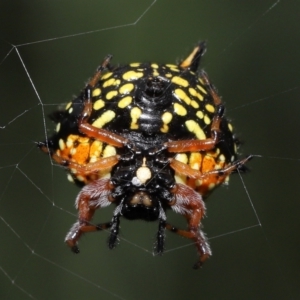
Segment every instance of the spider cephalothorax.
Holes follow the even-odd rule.
[[[205,43],[199,43],[188,57],[179,64],[134,63],[114,68],[110,66],[111,56],[107,56],[103,62],[80,95],[66,106],[65,110],[53,113],[52,117],[57,124],[56,133],[47,141],[39,143],[40,148],[51,155],[56,162],[66,167],[69,172],[69,179],[83,187],[76,200],[76,206],[79,211],[79,218],[66,237],[66,241],[75,253],[80,252],[77,244],[82,233],[110,228],[109,247],[115,248],[118,238],[120,217],[150,221],[159,220],[155,249],[155,253],[162,253],[164,249],[165,228],[194,241],[199,254],[199,261],[194,265],[197,269],[211,254],[210,246],[200,228],[201,220],[205,213],[205,206],[202,198],[207,196],[214,188],[228,180],[231,173],[237,169],[241,169],[250,156],[242,160],[237,160],[237,142],[232,132],[232,126],[224,116],[224,107],[219,96],[203,70],[197,71],[200,59],[205,50]],[[116,205],[111,222],[96,225],[92,224],[91,220],[96,209],[106,207],[112,203]],[[167,223],[166,213],[168,209],[185,216],[189,225],[186,230],[180,230]]]

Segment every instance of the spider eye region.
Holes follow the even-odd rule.
[[[152,205],[152,201],[149,195],[143,191],[138,191],[140,192],[135,193],[131,199],[129,203],[132,205],[143,205],[147,207],[153,206]]]

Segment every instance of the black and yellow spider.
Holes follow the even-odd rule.
[[[159,254],[164,251],[165,229],[194,240],[200,258],[194,267],[198,268],[211,254],[210,247],[200,227],[201,220],[205,213],[205,206],[203,200],[212,190],[229,179],[229,175],[235,170],[240,169],[251,156],[241,160],[237,159],[237,142],[233,134],[232,126],[224,116],[224,107],[214,87],[203,70],[198,71],[200,59],[206,49],[203,42],[197,45],[188,57],[178,64],[136,63],[115,67],[110,64],[112,56],[108,55],[79,96],[69,103],[64,110],[53,113],[52,117],[56,123],[56,133],[47,141],[39,143],[39,147],[46,153],[50,153],[54,161],[68,169],[69,178],[82,187],[76,201],[76,206],[79,211],[78,221],[73,225],[66,237],[66,242],[75,253],[79,253],[78,240],[83,233],[110,228],[108,243],[109,248],[114,248],[118,241],[120,217],[150,221],[158,221],[158,229],[156,237],[155,252]],[[111,204],[116,206],[111,221],[97,225],[92,224],[91,221],[96,209],[105,207]],[[187,229],[178,229],[167,222],[166,212],[169,208],[187,219]]]

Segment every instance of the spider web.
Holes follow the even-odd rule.
[[[0,229],[2,242],[0,249],[0,299],[167,299],[187,299],[203,295],[209,299],[297,298],[299,294],[299,201],[299,176],[296,168],[299,163],[298,113],[299,71],[298,1],[208,1],[181,1],[175,5],[171,0],[90,1],[82,4],[72,1],[24,2],[14,1],[1,2],[0,71],[1,80],[0,123]],[[67,181],[64,171],[36,149],[35,142],[43,140],[53,132],[54,126],[46,116],[59,105],[72,99],[72,92],[76,95],[107,53],[114,54],[113,64],[140,61],[172,62],[185,56],[199,39],[208,39],[208,51],[204,57],[202,65],[223,96],[227,111],[240,138],[246,142],[241,146],[242,156],[251,153],[258,156],[248,164],[252,171],[247,174],[231,176],[229,188],[221,187],[211,195],[207,204],[208,217],[204,221],[204,230],[209,238],[213,252],[212,258],[197,273],[190,268],[197,258],[195,248],[189,241],[167,232],[166,251],[162,257],[152,257],[152,250],[157,224],[138,221],[132,222],[121,221],[121,243],[113,252],[106,248],[106,232],[86,235],[80,242],[81,255],[71,255],[63,242],[64,236],[76,219],[76,211],[73,205],[78,189]],[[112,211],[108,208],[97,212],[94,222],[110,220]],[[185,226],[181,216],[170,213],[167,220],[181,227]]]

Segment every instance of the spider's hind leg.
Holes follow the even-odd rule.
[[[179,235],[190,239],[194,241],[199,257],[198,261],[194,265],[194,269],[201,267],[204,261],[211,256],[211,250],[208,242],[204,234],[200,229],[202,219],[205,213],[205,205],[200,195],[195,191],[191,188],[183,184],[177,184],[176,189],[174,193],[176,200],[171,206],[174,211],[183,215],[186,217],[188,224],[188,230],[183,230],[179,229],[167,223],[166,226],[167,229]]]
[[[154,249],[154,254],[161,255],[163,254],[165,245],[165,238],[166,220],[166,215],[164,210],[162,206],[160,204],[159,211],[159,223],[158,230],[156,235],[156,239]]]

